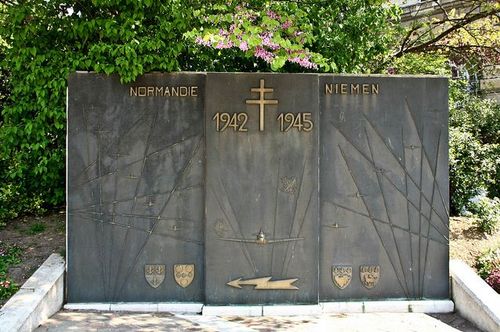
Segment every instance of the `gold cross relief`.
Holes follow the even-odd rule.
[[[246,104],[259,105],[259,131],[264,131],[265,105],[277,105],[279,100],[273,99],[265,99],[265,93],[269,93],[275,90],[271,88],[265,88],[265,83],[264,79],[260,79],[260,84],[259,88],[251,88],[251,92],[259,92],[259,99],[246,100]]]

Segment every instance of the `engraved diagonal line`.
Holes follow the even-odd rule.
[[[234,234],[240,234],[242,233],[238,230],[234,230],[236,226],[233,225],[232,218],[229,217],[221,202],[220,201],[218,196],[213,188],[209,188],[214,196],[219,207],[223,213],[230,226],[233,233]],[[243,253],[249,264],[256,274],[257,269],[250,257],[248,250],[246,246],[244,246],[243,242],[239,242],[240,247]],[[241,238],[243,237],[242,235]]]
[[[392,150],[387,144],[383,137],[365,115],[363,115],[366,121],[369,125],[370,127],[376,134],[383,143],[388,151],[390,152],[394,159],[400,166],[403,171],[407,174],[408,178],[412,181],[415,186],[417,184],[409,173],[406,167],[407,166],[402,164],[402,163]],[[418,188],[422,193],[422,196],[435,212],[438,216],[442,223],[446,228],[447,229],[449,229],[448,226],[444,220],[435,209],[433,206],[432,202],[426,197],[425,193],[422,192],[422,189],[421,184]],[[423,141],[421,141],[419,136],[420,145],[425,155],[425,151],[423,147]],[[432,173],[432,168],[429,164],[429,167],[431,170]]]
[[[422,210],[422,200],[423,194],[421,190],[420,189],[419,200],[419,205],[418,209],[419,213],[419,224],[418,231],[419,235],[418,246],[418,288],[417,286],[418,292],[418,297],[422,297],[420,281],[421,269],[421,251],[422,229],[422,217],[426,218],[427,217],[423,215]],[[420,170],[419,187],[417,188],[421,188],[422,184],[423,172],[423,146],[420,150]],[[430,224],[430,220],[428,220],[429,225]]]
[[[140,232],[149,233],[150,230],[145,229],[135,226],[117,222],[106,222],[101,220],[103,219],[98,219],[87,216],[78,216],[82,220],[88,222],[94,223],[99,223],[108,225],[128,229],[132,229]],[[155,232],[153,235],[157,236],[164,237],[183,242],[191,243],[202,246],[204,242],[196,240],[187,238],[185,238],[166,233]]]
[[[136,124],[143,119],[144,115],[142,115],[142,116],[138,118],[138,120],[133,123],[125,132],[120,135],[118,139],[116,144],[113,144],[108,147],[104,152],[104,154],[108,154],[111,149],[112,146],[117,145],[118,145],[122,138],[123,137],[125,137],[128,132],[135,127]],[[78,176],[75,178],[77,179],[91,167],[96,162],[93,162],[82,170]],[[87,147],[88,145],[88,135],[86,135],[87,143]],[[88,121],[85,121],[85,126],[87,122]],[[87,128],[87,132],[89,132],[88,128],[86,127]]]
[[[273,239],[276,238],[276,225],[278,210],[278,199],[280,180],[280,172],[281,158],[279,158],[277,169],[276,185],[275,196],[275,207],[273,225]],[[269,270],[272,274],[273,271],[272,268],[274,265],[274,244],[271,249],[271,255],[270,266]]]
[[[228,219],[228,220],[230,224],[231,225],[235,224],[233,229],[232,225],[233,233],[235,228],[241,238],[244,238],[243,234],[236,216],[235,211],[232,206],[231,203],[230,197],[226,187],[220,176],[218,176],[218,180],[222,187],[230,209],[230,211],[233,217],[232,219]],[[249,262],[255,273],[257,273],[257,269],[255,263],[252,258],[248,250],[248,243],[241,243],[242,249],[246,257]],[[223,206],[219,204],[219,205],[223,211],[226,217],[227,219],[227,215],[224,211],[226,211],[221,207]]]
[[[177,189],[176,193],[183,191],[198,189],[203,189],[203,184],[196,184],[191,186]],[[101,202],[104,204],[123,203],[129,202],[135,199],[136,198],[131,197],[133,198],[117,200],[109,201],[105,201]],[[92,204],[90,205],[82,206],[77,209],[73,209],[67,210],[71,212],[82,211],[87,211],[84,209],[86,209],[98,206],[97,204]],[[165,191],[167,192],[156,192],[158,193],[153,192],[152,194],[156,196],[164,195],[170,193],[170,191]],[[151,196],[152,195],[139,195],[135,197],[139,199]]]
[[[105,152],[106,154],[110,152],[112,147],[116,145],[120,146],[122,138],[127,137],[127,135],[138,123],[142,121],[146,118],[147,112],[143,112],[143,114],[127,128],[124,132],[120,133],[117,140],[115,144],[110,145],[106,150]]]
[[[373,168],[376,168],[376,165],[356,146],[347,140],[347,138],[346,138],[339,129],[339,133],[343,138],[344,136],[345,141],[357,151]],[[386,174],[382,173],[382,175],[403,197],[405,197],[405,193],[398,188]],[[408,200],[408,201],[413,207],[419,211],[420,215],[422,215],[421,208],[422,207],[417,207],[412,201]],[[419,184],[415,183],[415,186],[420,189],[421,188],[421,183]],[[438,231],[440,235],[446,238],[443,234]],[[408,175],[408,178],[413,181],[410,175]],[[420,196],[423,197],[421,189],[420,192]],[[432,204],[429,204],[431,207],[432,208]],[[438,217],[439,219],[439,214]]]
[[[410,117],[412,121],[412,124],[413,128],[417,134],[421,145],[423,150],[423,140],[416,126],[416,122],[410,109],[409,103],[407,98],[405,98],[406,106],[407,106],[406,110]],[[436,187],[446,214],[446,217],[449,217],[448,205],[445,202],[438,184],[436,182]],[[426,151],[425,150],[423,151],[425,158],[425,159],[434,176],[434,180],[436,181],[436,178],[435,178],[437,170],[437,163],[435,169],[433,172],[431,165],[430,160],[427,155]],[[441,216],[435,210],[435,212],[439,217]],[[445,225],[448,229],[449,229],[447,225]]]
[[[104,224],[102,223],[95,226],[97,231],[100,225],[101,231],[97,234],[96,238],[101,240],[99,242],[100,257],[99,257],[101,264],[101,274],[104,290],[105,300],[109,299],[108,288],[106,284],[107,279],[106,276],[109,272],[106,265],[104,263],[105,258],[104,255]],[[101,141],[100,132],[98,132],[96,136],[97,140],[97,173],[99,177],[101,173]],[[98,181],[99,199],[99,203],[98,210],[101,214],[103,210],[102,197],[102,186],[101,181]]]
[[[416,292],[415,281],[414,270],[413,251],[411,227],[410,215],[408,193],[408,174],[405,170],[405,188],[407,212],[408,228],[408,243],[410,251],[411,273],[412,296],[416,297]],[[406,151],[404,141],[404,128],[401,128],[401,142],[403,154],[402,157],[403,158],[402,163],[406,166]]]
[[[372,223],[372,225],[376,232],[380,242],[382,246],[385,251],[389,261],[394,271],[396,271],[394,263],[387,248],[386,247],[381,235],[376,226],[373,218],[374,218],[363,196],[360,197],[364,206],[369,215],[369,218]],[[359,187],[353,174],[351,168],[343,150],[339,144],[338,147],[342,157],[353,182],[356,187],[357,192],[361,192]],[[405,289],[402,283],[398,274],[396,272],[396,278],[403,292]]]
[[[293,217],[288,234],[288,238],[291,238],[293,229],[297,215],[298,203],[299,198],[302,193],[304,175],[305,173],[306,161],[308,160],[308,156],[307,155],[304,159],[301,175],[300,179],[300,183],[298,185],[298,190],[295,196],[294,214]],[[285,258],[283,261],[281,272],[283,274],[285,270],[285,265],[286,261],[291,254],[289,249],[291,244],[287,242],[285,254]]]
[[[426,268],[428,256],[428,252],[429,240],[428,240],[430,232],[430,227],[432,219],[432,210],[430,210],[429,213],[429,221],[427,227],[427,235],[425,252],[424,257],[424,267],[422,275],[422,296],[424,295],[425,279]],[[435,166],[437,170],[437,168],[438,157],[441,141],[441,130],[439,131],[438,142],[436,151]],[[432,190],[431,201],[433,201],[436,187],[435,175],[434,174]]]
[[[380,178],[382,176],[378,173],[375,173],[379,189],[382,196],[384,209],[388,219],[393,240],[396,247],[396,250],[400,266],[403,276],[404,283],[406,287],[404,290],[406,297],[409,297],[408,281],[406,277],[405,270],[402,260],[399,247],[398,242],[395,235],[393,225],[389,211],[387,205],[387,201]],[[368,146],[370,152],[371,160],[375,162],[373,152],[373,148],[368,135],[365,127],[364,129],[366,138]],[[395,274],[398,274],[398,270],[394,270]]]
[[[152,152],[146,153],[143,158],[132,161],[126,164],[121,166],[122,169],[142,161],[146,158],[146,159],[154,155],[164,151],[169,150],[177,146],[195,138],[200,135],[193,135],[176,142],[161,148]]]
[[[147,159],[147,155],[153,130],[156,124],[159,113],[158,109],[154,115],[151,122],[146,142],[144,149],[142,166],[140,172],[139,179],[136,184],[136,187],[134,193],[134,198],[137,196],[138,192],[141,182],[145,166]],[[125,237],[121,246],[120,251],[119,259],[117,267],[118,272],[121,270],[123,259],[125,252],[124,248],[126,248],[128,241],[129,233],[129,228],[127,228],[125,232]],[[136,199],[134,199],[130,210],[131,213],[135,210]],[[115,282],[115,285],[113,289],[113,298],[116,294],[116,289],[118,282]],[[130,268],[125,278],[128,278],[128,274],[131,271]],[[128,220],[126,224],[130,225],[130,220]]]
[[[111,258],[112,257],[111,252],[111,251],[114,247],[114,236],[111,236],[110,243],[109,243],[108,262],[108,266],[110,270],[108,274],[108,288],[110,288],[111,282],[111,276],[112,264],[113,262]],[[118,192],[118,177],[116,174],[114,177],[114,185],[113,202],[116,201],[116,197]],[[116,222],[116,204],[112,203],[112,222]],[[115,170],[116,168],[117,161],[115,158],[114,162],[115,166]]]
[[[92,168],[92,166],[96,165],[96,161],[93,161],[77,174],[72,181],[77,182],[79,181],[76,181]],[[78,187],[80,184],[75,185],[71,184],[70,187],[71,188],[78,188]],[[83,183],[87,183],[89,181],[87,181]],[[86,179],[89,180],[91,179]]]
[[[306,206],[302,220],[300,224],[299,229],[296,236],[298,238],[300,235],[304,224],[306,219],[307,213],[309,209],[311,201],[313,196],[314,190],[311,190],[311,192],[309,196],[308,202]],[[288,259],[286,267],[284,271],[285,274],[287,274],[290,263],[292,260],[292,254],[289,254],[291,255],[288,255]],[[298,241],[293,241],[291,251],[293,254],[296,245]]]
[[[116,216],[126,218],[132,218],[151,219],[163,221],[173,220],[178,221],[183,221],[193,223],[198,222],[198,220],[191,219],[187,218],[169,217],[160,217],[148,215],[134,214],[129,214],[115,213],[114,216]],[[69,213],[73,215],[81,214],[86,215],[96,215],[100,216],[107,215],[104,213],[100,213],[84,210],[81,210],[77,211],[70,211]]]
[[[187,171],[191,168],[192,162],[198,151],[201,145],[202,137],[201,135],[200,138],[194,148],[192,153],[190,157],[179,174],[175,179],[174,186],[171,191],[161,209],[158,215],[160,219],[162,214],[168,205],[176,189],[179,185]],[[136,256],[134,257],[133,262],[130,266],[124,280],[120,285],[119,292],[121,292],[123,288],[126,283],[131,272],[137,264],[138,260],[145,248],[148,243],[152,233],[154,232],[159,222],[159,219],[154,221],[151,229],[148,233],[144,242]]]
[[[351,208],[337,203],[328,201],[324,201],[324,202],[332,205],[332,206],[347,210],[348,211],[367,218],[371,218],[370,217],[369,215]],[[418,233],[397,225],[393,225],[394,228],[404,231],[417,236],[420,234]],[[448,246],[448,242],[442,242],[436,239],[430,238],[429,239],[429,240],[434,241],[444,246]],[[388,225],[390,225],[389,222],[373,217],[374,221]]]
[[[152,152],[145,155],[144,158],[133,161],[121,166],[121,170],[115,170],[114,172],[110,172],[103,175],[101,175],[91,179],[87,179],[87,181],[71,186],[72,188],[77,189],[82,186],[87,184],[101,179],[102,178],[113,175],[118,174],[125,168],[138,163],[142,161],[144,165],[144,161],[150,157],[163,151],[171,149],[177,146],[178,145],[183,143],[196,137],[196,135],[195,135],[184,139],[180,141],[167,146]]]

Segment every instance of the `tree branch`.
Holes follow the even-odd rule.
[[[431,39],[418,45],[412,46],[405,48],[400,48],[392,57],[400,57],[406,53],[415,52],[419,52],[423,51],[429,47],[430,45],[434,44],[447,36],[453,32],[460,29],[473,22],[480,19],[493,15],[498,15],[500,9],[493,9],[490,11],[481,12],[465,17],[456,24],[450,27]],[[405,39],[405,44],[408,41]],[[428,33],[428,31],[424,33]],[[411,44],[414,45],[414,43]]]

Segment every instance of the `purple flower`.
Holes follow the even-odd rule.
[[[274,57],[274,56],[271,52],[267,51],[263,48],[261,46],[257,46],[259,47],[256,47],[254,55],[258,58],[260,58],[266,62],[269,63],[271,63]]]
[[[280,16],[278,14],[271,10],[267,11],[267,16],[271,18],[272,19],[279,20],[280,18]]]
[[[239,46],[240,50],[245,51],[247,51],[249,49],[248,46],[247,42],[243,41],[244,42],[241,42]]]
[[[315,63],[311,62],[309,57],[300,57],[296,56],[296,57],[289,59],[290,62],[295,63],[301,66],[302,67],[310,69],[317,69],[317,65]]]
[[[201,37],[197,37],[195,41],[197,44],[205,46],[211,46],[211,45],[210,41],[206,41],[202,38]]]
[[[223,41],[219,41],[215,47],[217,49],[224,49],[231,48],[233,46],[233,42],[229,40],[230,41],[225,42]]]
[[[288,20],[281,24],[282,29],[286,30],[287,29],[290,27],[291,27],[292,23],[290,20]]]
[[[273,36],[273,34],[268,32],[261,34],[262,45],[268,47],[272,50],[275,50],[279,48],[279,45],[273,42],[271,39]]]

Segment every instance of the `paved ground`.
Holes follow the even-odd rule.
[[[479,331],[468,322],[455,314],[445,315],[436,315],[439,319],[424,314],[414,313],[403,314],[383,313],[348,314],[335,314],[316,316],[273,317],[212,317],[196,315],[175,315],[167,313],[128,313],[106,312],[60,311],[36,330],[37,332],[48,331],[54,332],[67,331],[97,331],[101,332],[110,331],[231,331],[311,331],[358,331],[362,332],[397,331],[460,331],[474,332]],[[451,326],[457,326],[458,330]]]

